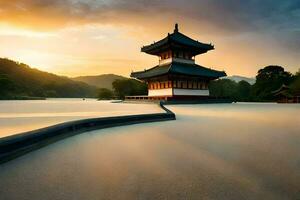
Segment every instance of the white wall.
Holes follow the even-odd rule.
[[[209,90],[204,90],[186,89],[173,89],[173,93],[172,90],[172,88],[168,88],[166,89],[159,89],[149,90],[148,92],[148,96],[153,96],[151,97],[160,96],[170,96],[177,95],[194,96],[209,96]]]
[[[162,89],[148,90],[148,96],[172,96],[172,88],[168,88],[166,89]]]
[[[159,60],[159,65],[170,64],[168,63],[176,62],[190,64],[195,64],[195,61],[193,60],[178,58],[169,58],[167,59]]]
[[[187,89],[174,89],[174,95],[185,95],[190,96],[188,95],[199,96],[209,96],[209,90],[203,90]]]

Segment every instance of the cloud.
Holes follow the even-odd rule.
[[[1,21],[15,24],[21,26],[44,30],[51,29],[57,29],[76,24],[87,24],[91,23],[104,24],[111,24],[139,26],[151,25],[152,26],[162,26],[171,21],[193,22],[195,26],[201,26],[203,33],[208,32],[217,31],[223,33],[234,33],[244,31],[271,30],[277,30],[293,28],[299,28],[300,12],[300,4],[298,0],[287,0],[283,1],[277,0],[251,0],[247,1],[241,0],[191,0],[187,1],[171,0],[153,0],[151,1],[143,0],[45,0],[0,0],[0,16]]]
[[[211,56],[230,56],[230,52],[234,51],[252,55],[240,57],[236,65],[248,64],[249,60],[245,61],[249,57],[258,59],[256,54],[263,54],[268,52],[271,59],[279,56],[288,63],[297,63],[296,59],[300,52],[300,41],[299,37],[300,23],[300,0],[186,0],[0,0],[0,24],[3,23],[25,29],[26,31],[18,33],[27,36],[45,36],[49,33],[59,32],[66,29],[71,29],[75,27],[83,32],[86,26],[104,27],[108,25],[123,30],[115,33],[109,31],[104,34],[108,39],[113,34],[128,35],[135,39],[135,45],[146,45],[145,41],[151,42],[160,38],[168,32],[172,31],[173,24],[178,21],[180,30],[184,29],[183,32],[197,39],[212,41],[219,50]],[[98,28],[91,34],[87,34],[95,42],[104,42],[102,34]],[[232,57],[228,58],[226,65],[233,63],[234,53]],[[108,45],[125,45],[118,36],[119,40],[114,44]],[[265,59],[265,63],[270,62],[264,58],[258,58],[261,60]],[[10,32],[2,31],[2,35]],[[278,51],[274,56],[273,51]],[[46,34],[37,34],[43,32]]]

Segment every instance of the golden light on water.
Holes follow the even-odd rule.
[[[2,137],[33,130],[69,121],[91,118],[110,116],[116,116],[133,114],[152,113],[158,113],[163,111],[155,104],[142,105],[126,104],[113,104],[108,101],[98,101],[95,99],[85,99],[85,102],[81,99],[48,99],[47,101],[43,100],[23,101],[1,101],[0,104],[0,138]]]
[[[222,199],[227,196],[233,199],[240,199],[246,195],[252,199],[277,199],[288,198],[293,199],[297,194],[300,182],[298,161],[299,157],[299,119],[292,116],[299,112],[299,105],[253,104],[220,104],[214,105],[167,106],[177,115],[177,120],[105,129],[89,132],[66,139],[24,156],[1,166],[0,177],[0,191],[3,196],[9,198],[28,197],[36,199],[52,199],[56,197],[70,199],[78,197],[88,199],[134,199],[138,197],[144,199],[182,199],[181,197],[192,199],[206,198],[211,199]],[[16,186],[20,188],[17,193],[13,191]],[[274,124],[270,125],[269,120],[273,120]]]

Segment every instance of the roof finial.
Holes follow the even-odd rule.
[[[178,28],[178,23],[176,23],[175,26],[174,32],[178,32],[179,31]]]

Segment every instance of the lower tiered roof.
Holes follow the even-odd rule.
[[[224,71],[220,71],[211,69],[195,64],[188,64],[172,62],[172,63],[167,64],[163,65],[159,65],[144,71],[132,72],[130,76],[142,80],[169,74],[180,75],[196,76],[201,77],[206,77],[210,79],[216,79],[227,75]]]

